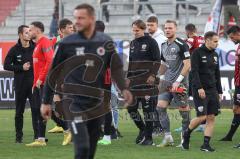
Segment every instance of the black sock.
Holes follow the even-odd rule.
[[[185,132],[186,135],[189,136],[190,136],[192,132],[194,129],[187,128],[187,130]]]
[[[240,122],[240,114],[234,114],[234,117],[232,121],[231,127],[227,135],[225,136],[228,138],[232,139],[232,138],[236,131],[239,126]]]
[[[211,137],[207,136],[204,136],[204,145],[209,145],[209,144]]]

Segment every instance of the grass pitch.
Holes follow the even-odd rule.
[[[232,112],[229,110],[223,110],[221,114],[217,117],[214,135],[211,141],[212,146],[216,148],[216,152],[212,153],[201,152],[199,149],[203,141],[203,134],[198,132],[192,133],[191,143],[189,151],[184,151],[180,148],[172,147],[162,148],[141,146],[134,144],[135,138],[138,133],[138,131],[133,123],[124,109],[120,114],[120,122],[119,129],[124,137],[118,140],[113,140],[111,146],[98,146],[98,147],[95,159],[235,159],[239,158],[240,149],[233,149],[233,145],[237,144],[240,140],[239,130],[235,135],[232,142],[220,142],[219,139],[225,135],[229,128],[232,118]],[[73,145],[64,146],[60,146],[63,138],[63,134],[46,134],[49,141],[47,147],[33,148],[25,147],[25,144],[32,142],[33,134],[31,126],[31,115],[29,110],[26,110],[24,124],[24,144],[15,144],[14,121],[14,110],[0,110],[0,159],[73,159]],[[181,119],[177,110],[170,110],[169,113],[171,121],[171,129],[179,128]],[[180,134],[172,131],[176,146],[180,143]],[[161,142],[162,136],[154,137],[154,142],[157,144]],[[52,121],[48,122],[47,130],[53,127],[54,123]],[[192,113],[194,117],[194,111]]]

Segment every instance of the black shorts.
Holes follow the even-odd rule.
[[[220,107],[219,98],[219,97],[218,93],[216,89],[206,90],[205,91],[206,97],[205,99],[201,99],[199,96],[197,89],[193,89],[195,88],[191,89],[193,90],[192,95],[193,93],[193,99],[197,115],[197,116],[210,115],[218,115]]]
[[[235,89],[233,99],[234,97],[234,105],[239,106],[240,106],[240,87],[238,86],[236,86]]]

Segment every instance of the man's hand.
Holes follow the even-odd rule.
[[[61,101],[61,99],[59,95],[57,94],[55,94],[53,98],[54,103],[55,102],[57,102]]]
[[[52,112],[51,105],[49,104],[42,104],[41,107],[41,114],[44,120],[46,120],[46,121],[51,118]]]
[[[180,84],[180,82],[177,82],[177,81],[173,83],[172,86],[172,91],[177,91],[178,88]]]
[[[151,75],[151,77],[150,75],[146,82],[151,85],[153,85],[155,81],[155,77]]]
[[[222,94],[219,94],[219,102],[223,101],[222,100]]]
[[[198,93],[200,98],[205,99],[206,97],[206,95],[204,89],[200,88],[202,89],[198,89]]]
[[[126,89],[122,91],[122,93],[124,100],[126,103],[124,106],[125,107],[129,106],[132,102],[133,101],[133,97],[131,92],[128,90]]]
[[[23,64],[23,69],[24,71],[28,71],[29,70],[31,65],[30,66],[30,62],[27,62]]]
[[[42,83],[42,81],[38,79],[36,83],[36,87],[39,88],[40,88],[40,87]]]
[[[130,79],[126,78],[128,79],[125,79],[125,84],[127,88],[129,88],[131,80],[130,82]]]

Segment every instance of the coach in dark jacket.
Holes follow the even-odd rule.
[[[29,30],[28,26],[22,25],[18,28],[18,31],[19,39],[17,43],[17,44],[10,49],[5,59],[4,65],[4,69],[9,71],[13,71],[14,73],[14,80],[15,98],[16,110],[15,119],[16,139],[16,143],[22,143],[23,131],[22,133],[23,123],[23,115],[27,98],[28,98],[31,105],[32,98],[32,94],[31,90],[32,90],[33,77],[32,60],[32,56],[34,48],[35,47],[33,42],[31,42],[28,34]]]

